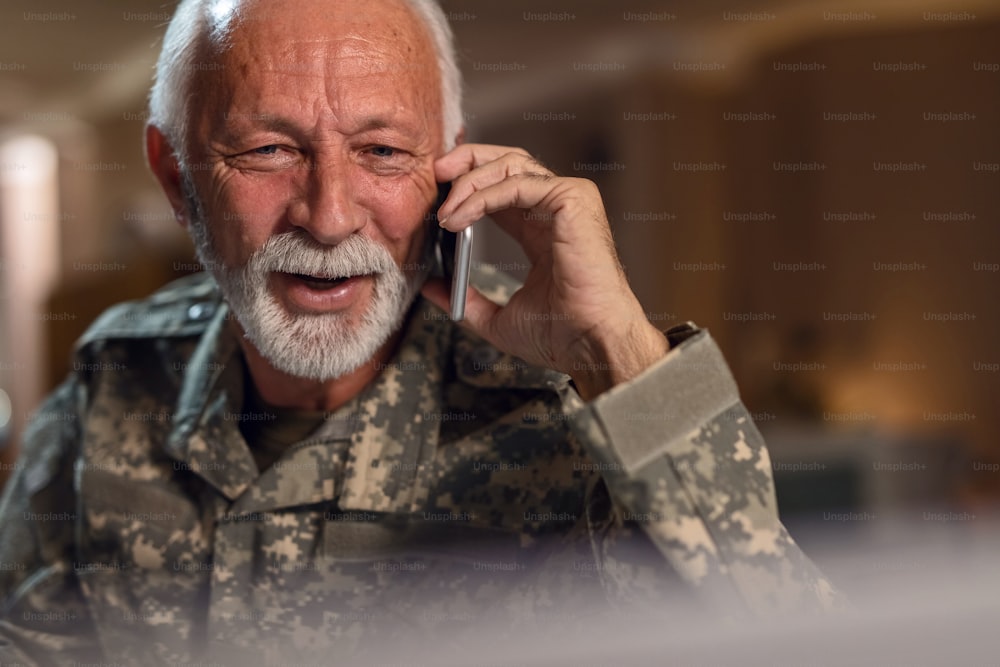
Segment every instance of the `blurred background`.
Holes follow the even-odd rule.
[[[993,0],[668,1],[446,0],[466,78],[468,140],[524,146],[561,174],[591,178],[601,186],[624,265],[651,321],[663,329],[689,319],[711,330],[728,358],[747,404],[770,445],[783,518],[801,542],[824,539],[842,544],[881,533],[887,517],[975,534],[1000,498],[1000,312],[1000,4]],[[14,470],[18,438],[40,400],[69,370],[72,343],[104,308],[120,300],[142,297],[173,278],[199,269],[192,250],[142,161],[145,98],[163,30],[175,4],[154,0],[82,2],[75,0],[6,0],[0,8],[0,438],[0,483]],[[487,221],[477,237],[476,261],[522,276],[526,259]]]

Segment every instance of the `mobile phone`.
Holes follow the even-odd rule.
[[[445,279],[451,281],[450,310],[450,318],[454,321],[464,320],[466,297],[471,269],[471,259],[473,240],[473,230],[471,226],[456,234],[439,227],[439,245],[440,257]],[[434,211],[434,220],[436,224],[436,212],[447,196],[450,189],[450,183],[441,183],[439,187],[439,195]]]
[[[457,245],[454,257],[454,273],[452,279],[450,310],[450,316],[453,321],[461,321],[464,317],[471,265],[471,256],[473,240],[473,228],[469,226],[457,234]]]

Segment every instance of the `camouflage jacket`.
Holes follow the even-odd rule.
[[[26,434],[19,463],[0,504],[0,664],[184,664],[211,658],[245,666],[352,652],[395,639],[485,623],[506,633],[537,623],[587,628],[590,616],[612,610],[652,613],[693,590],[703,607],[733,615],[826,609],[837,599],[833,589],[792,541],[778,518],[768,453],[739,398],[731,375],[707,331],[691,336],[640,377],[584,404],[565,375],[527,365],[458,327],[428,301],[417,300],[393,360],[355,400],[328,415],[315,433],[286,449],[275,464],[259,472],[238,422],[269,416],[242,412],[245,365],[214,281],[201,274],[173,283],[146,300],[118,305],[104,314],[78,342],[71,375],[44,403]],[[509,290],[498,276],[478,281],[487,294],[501,301]]]

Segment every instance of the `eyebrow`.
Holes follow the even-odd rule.
[[[255,129],[262,129],[289,134],[299,134],[301,130],[297,123],[287,118],[265,112],[258,113],[250,112],[226,112],[223,117],[227,129],[234,127],[251,127]]]
[[[301,127],[296,121],[286,117],[265,112],[256,113],[252,112],[226,112],[224,116],[226,131],[234,127],[241,128],[246,127],[295,136],[308,134],[309,130]],[[359,134],[376,130],[391,128],[395,126],[403,130],[419,131],[419,125],[395,120],[383,115],[372,115],[364,118],[357,125],[350,129],[349,134]]]

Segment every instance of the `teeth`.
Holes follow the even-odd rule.
[[[326,277],[315,276],[304,274],[295,274],[300,278],[307,280],[319,281],[328,282],[334,282],[346,279],[346,276]]]

